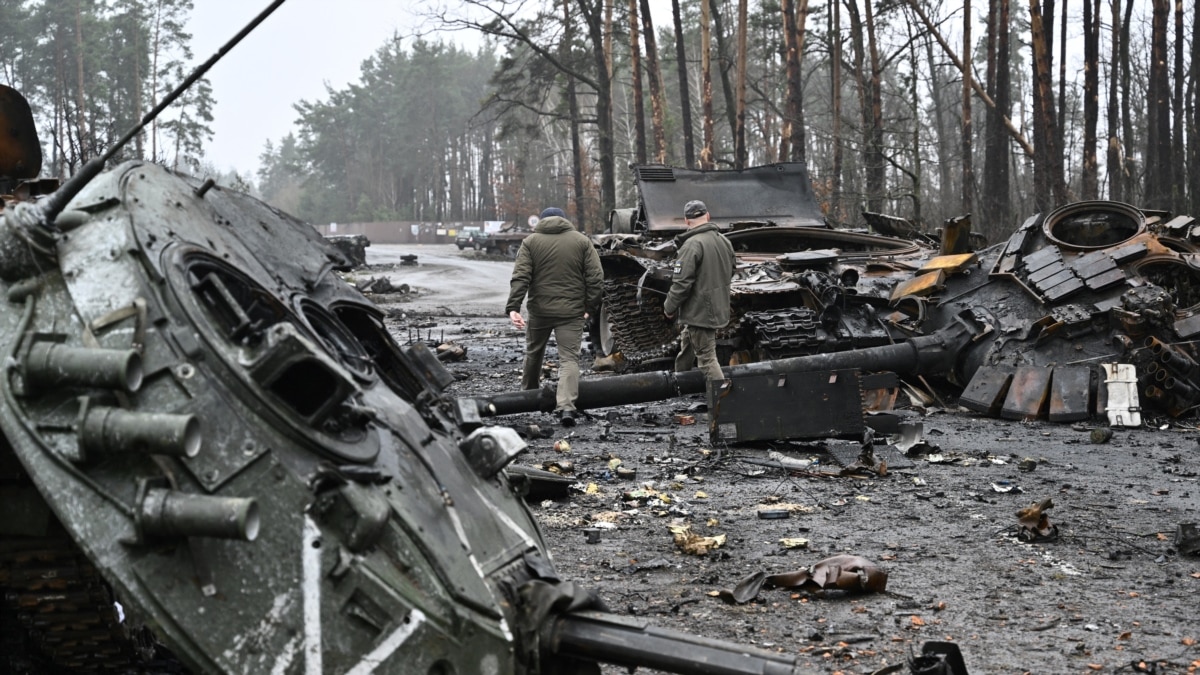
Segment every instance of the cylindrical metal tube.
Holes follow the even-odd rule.
[[[1143,343],[1145,347],[1149,348],[1154,355],[1160,355],[1165,349],[1165,345],[1154,336],[1147,336]]]
[[[23,374],[27,386],[35,388],[52,388],[60,386],[95,387],[135,392],[140,388],[143,377],[142,361],[139,353],[131,349],[82,348],[44,341],[31,344],[23,365]]]
[[[543,646],[551,652],[634,668],[641,667],[688,675],[797,675],[796,656],[768,651],[762,648],[716,640],[656,627],[625,617],[615,617],[599,612],[574,612],[560,615],[551,619],[543,634]]]
[[[255,499],[199,495],[161,488],[150,488],[145,494],[139,506],[138,514],[141,531],[144,535],[163,537],[185,537],[194,536],[253,541],[257,536],[260,524],[258,509]]]
[[[810,355],[778,360],[722,367],[725,377],[795,373],[856,368],[866,371],[892,371],[902,374],[924,374],[945,372],[954,368],[960,353],[969,342],[970,333],[951,330],[918,337],[901,343],[841,352]],[[660,371],[581,380],[576,407],[581,410],[609,406],[657,401],[679,396],[706,392],[707,383],[703,371],[691,370],[684,372]],[[502,394],[478,401],[481,416],[502,415],[552,409],[555,400],[552,388],[548,386],[540,390],[529,390]]]
[[[193,415],[133,412],[111,407],[92,407],[87,412],[79,431],[79,441],[84,451],[137,452],[192,457],[198,454],[202,441],[198,419]]]
[[[1181,375],[1189,377],[1194,375],[1197,370],[1197,364],[1186,356],[1171,348],[1164,347],[1161,352],[1157,353],[1158,359],[1164,366],[1173,370]]]

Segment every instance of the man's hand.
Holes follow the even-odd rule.
[[[675,314],[667,313],[664,310],[664,315],[667,320],[674,320],[675,316]]]
[[[509,317],[514,327],[518,329],[523,329],[526,327],[526,323],[524,319],[521,314],[517,311],[512,311],[509,313]]]

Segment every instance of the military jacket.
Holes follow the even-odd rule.
[[[704,223],[676,237],[678,248],[672,275],[672,285],[663,306],[668,315],[678,315],[678,320],[684,325],[716,329],[725,327],[730,319],[730,286],[736,263],[732,246],[714,223]]]

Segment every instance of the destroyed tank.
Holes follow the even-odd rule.
[[[598,662],[687,673],[793,673],[795,657],[671,632],[604,612],[591,593],[557,578],[545,538],[521,497],[528,485],[526,474],[505,469],[525,444],[512,428],[484,425],[474,409],[443,394],[452,377],[422,343],[401,348],[386,331],[380,311],[337,275],[351,263],[310,226],[244,194],[137,160],[106,169],[119,143],[41,200],[6,200],[0,216],[0,339],[6,362],[0,418],[0,670],[15,673],[405,673],[503,675],[598,673]]]
[[[964,371],[962,404],[977,411],[1017,419],[1040,417],[1066,422],[1105,412],[1113,425],[1139,426],[1143,402],[1154,411],[1177,417],[1194,411],[1200,403],[1200,356],[1194,347],[1200,332],[1200,232],[1193,217],[1145,209],[1114,201],[1081,201],[1027,219],[1008,240],[912,280],[912,300],[896,303],[907,310],[906,324],[928,328],[941,326],[966,307],[988,307],[997,336],[987,349],[977,351]]]
[[[739,170],[692,170],[660,165],[634,165],[632,169],[639,200],[636,208],[613,211],[607,234],[594,236],[604,272],[604,303],[592,330],[593,346],[622,366],[643,370],[667,366],[677,349],[677,328],[663,316],[662,305],[671,284],[671,267],[676,248],[673,238],[686,230],[682,209],[687,200],[703,199],[711,217],[734,247],[739,265],[731,286],[732,319],[728,326],[718,332],[718,355],[722,363],[772,359],[887,344],[894,338],[878,319],[887,308],[890,291],[898,279],[907,277],[933,251],[925,242],[830,228],[813,193],[804,163],[780,163]]]
[[[1196,346],[1200,330],[1200,226],[1192,216],[1142,209],[1113,201],[1084,201],[1030,217],[1004,242],[981,250],[932,256],[903,277],[892,276],[886,299],[871,304],[895,344],[854,347],[724,368],[728,378],[768,376],[774,387],[792,386],[788,375],[823,371],[892,372],[904,376],[935,376],[952,387],[960,405],[991,416],[1071,422],[1103,414],[1113,426],[1140,426],[1143,403],[1155,412],[1177,417],[1194,413],[1200,406],[1200,354]],[[705,392],[707,384],[700,372],[663,372],[582,380],[577,405],[582,409],[643,402]],[[554,391],[504,393],[478,402],[484,415],[551,409]],[[967,244],[967,218],[947,222],[939,248],[950,251]],[[709,390],[710,407],[718,401]]]

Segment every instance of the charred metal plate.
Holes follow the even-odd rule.
[[[1056,302],[1066,298],[1084,289],[1085,287],[1082,281],[1072,276],[1072,277],[1046,290],[1045,293],[1046,299],[1050,302]]]
[[[1073,271],[1062,265],[1051,266],[1040,272],[1050,271],[1054,272],[1048,276],[1040,277],[1037,275],[1031,275],[1029,279],[1039,291],[1045,292],[1061,284],[1077,279]]]
[[[1069,278],[1073,274],[1068,267],[1062,261],[1057,261],[1029,274],[1027,278],[1030,283],[1039,286],[1050,287],[1059,281],[1046,281],[1062,275],[1068,275],[1061,278]]]
[[[686,229],[683,219],[683,204],[691,199],[702,198],[709,209],[711,220],[724,230],[741,221],[768,221],[781,226],[824,227],[824,215],[812,190],[811,182],[805,163],[800,162],[775,164],[738,170],[702,171],[655,165],[638,165],[633,168],[648,228],[652,231],[682,231]]]
[[[928,295],[944,286],[945,273],[942,269],[917,276],[912,279],[897,284],[890,297],[893,301],[909,295]]]
[[[1052,247],[1048,247],[1039,249],[1028,255],[1024,256],[1023,261],[1027,273],[1032,274],[1041,269],[1049,265],[1062,262],[1062,258],[1059,249]]]
[[[1126,277],[1125,273],[1119,268],[1115,268],[1101,274],[1087,278],[1085,282],[1086,286],[1091,290],[1096,291],[1102,290],[1121,283],[1125,281]]]
[[[729,442],[840,437],[860,437],[865,428],[860,370],[848,370],[741,376],[722,382],[709,381],[708,400],[710,415],[710,431],[714,439]]]
[[[937,256],[933,258],[920,268],[919,272],[927,272],[935,270],[945,270],[949,273],[956,272],[976,263],[978,259],[977,253],[965,253],[964,254],[946,255]]]
[[[1018,367],[1014,373],[1007,395],[1001,410],[1001,418],[1017,420],[1034,419],[1042,416],[1047,407],[1052,369],[1043,367]]]
[[[1081,278],[1088,279],[1111,271],[1117,268],[1116,262],[1106,254],[1102,252],[1093,252],[1076,260],[1071,263],[1071,267]]]
[[[1087,419],[1092,412],[1091,404],[1094,388],[1091,368],[1081,366],[1069,367],[1056,367],[1052,374],[1049,408],[1049,420],[1053,422],[1067,422]]]
[[[1122,264],[1136,260],[1146,255],[1149,251],[1145,243],[1132,244],[1110,251],[1109,254],[1118,264]]]
[[[1174,323],[1174,329],[1181,339],[1188,339],[1200,333],[1200,314],[1194,314],[1178,320]]]
[[[959,404],[967,409],[993,416],[998,416],[1005,400],[1016,369],[1010,366],[985,366],[978,369],[959,399]]]
[[[1163,225],[1162,229],[1174,236],[1184,237],[1190,229],[1196,218],[1185,215],[1179,215]]]

